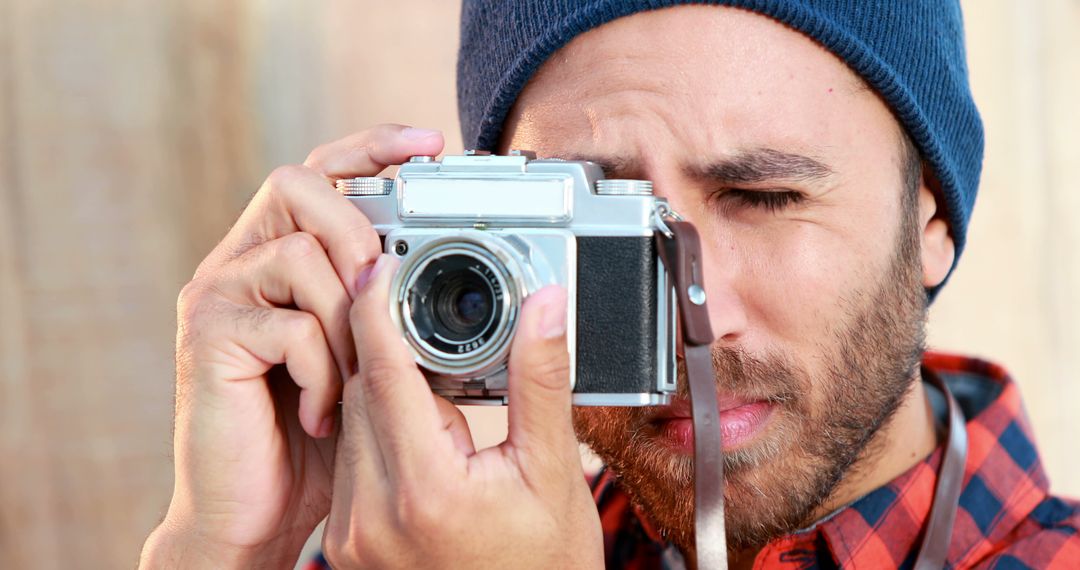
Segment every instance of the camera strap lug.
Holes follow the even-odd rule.
[[[727,555],[724,510],[723,453],[711,345],[714,339],[709,320],[703,283],[702,255],[699,235],[692,224],[684,220],[665,204],[659,204],[656,213],[658,230],[655,235],[658,253],[672,279],[676,292],[679,324],[681,331],[694,428],[694,507],[696,568],[727,569]]]

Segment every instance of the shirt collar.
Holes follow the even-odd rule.
[[[948,558],[951,564],[960,566],[985,557],[995,544],[1000,543],[1048,495],[1048,481],[1035,447],[1030,424],[1023,409],[1018,388],[1004,368],[985,361],[940,353],[926,353],[923,366],[944,379],[965,413],[969,447],[964,480]],[[842,567],[873,567],[891,559],[897,566],[913,562],[930,509],[943,452],[940,446],[930,456],[884,486],[873,491],[816,525],[837,564]],[[759,561],[772,555],[776,549],[790,550],[793,537],[785,537],[767,546],[758,557]]]

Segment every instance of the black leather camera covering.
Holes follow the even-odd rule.
[[[578,274],[577,293],[577,379],[574,391],[578,393],[632,393],[655,392],[658,374],[656,361],[657,341],[657,265],[655,243],[652,236],[636,237],[577,237]]]

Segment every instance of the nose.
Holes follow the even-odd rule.
[[[716,343],[736,344],[747,331],[748,321],[747,307],[741,293],[739,276],[745,268],[741,268],[743,261],[729,232],[724,232],[720,222],[712,219],[700,196],[692,196],[682,192],[671,192],[666,195],[670,205],[695,227],[699,235],[702,252],[701,276],[706,294],[706,300],[712,332]]]
[[[702,272],[703,284],[706,294],[706,301],[710,323],[715,345],[735,345],[740,341],[747,328],[747,312],[735,285],[735,281],[728,271],[724,271],[724,260],[714,252],[715,248],[702,234],[702,253],[703,257]],[[682,330],[680,326],[677,330],[678,339],[677,343],[679,356],[683,356]]]
[[[734,280],[730,278],[723,269],[722,260],[717,255],[710,256],[706,251],[705,255],[705,286],[710,323],[716,343],[734,344],[741,338],[747,327],[748,320],[745,307],[734,286]],[[708,249],[704,244],[703,248]]]

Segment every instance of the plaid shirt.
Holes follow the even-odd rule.
[[[1048,495],[1048,481],[1034,445],[1030,425],[1023,410],[1017,386],[1001,367],[981,360],[927,352],[923,365],[946,381],[967,417],[968,449],[965,477],[948,558],[949,568],[1021,569],[1065,568],[1080,569],[1080,503]],[[922,530],[929,513],[942,453],[941,448],[886,485],[875,490],[807,530],[773,540],[757,556],[753,568],[815,569],[838,568],[912,568],[918,552]],[[654,531],[647,520],[615,483],[615,475],[605,471],[593,482],[593,493],[600,513],[608,568],[633,570],[681,568],[682,557]],[[329,568],[321,557],[304,568],[310,570]]]

